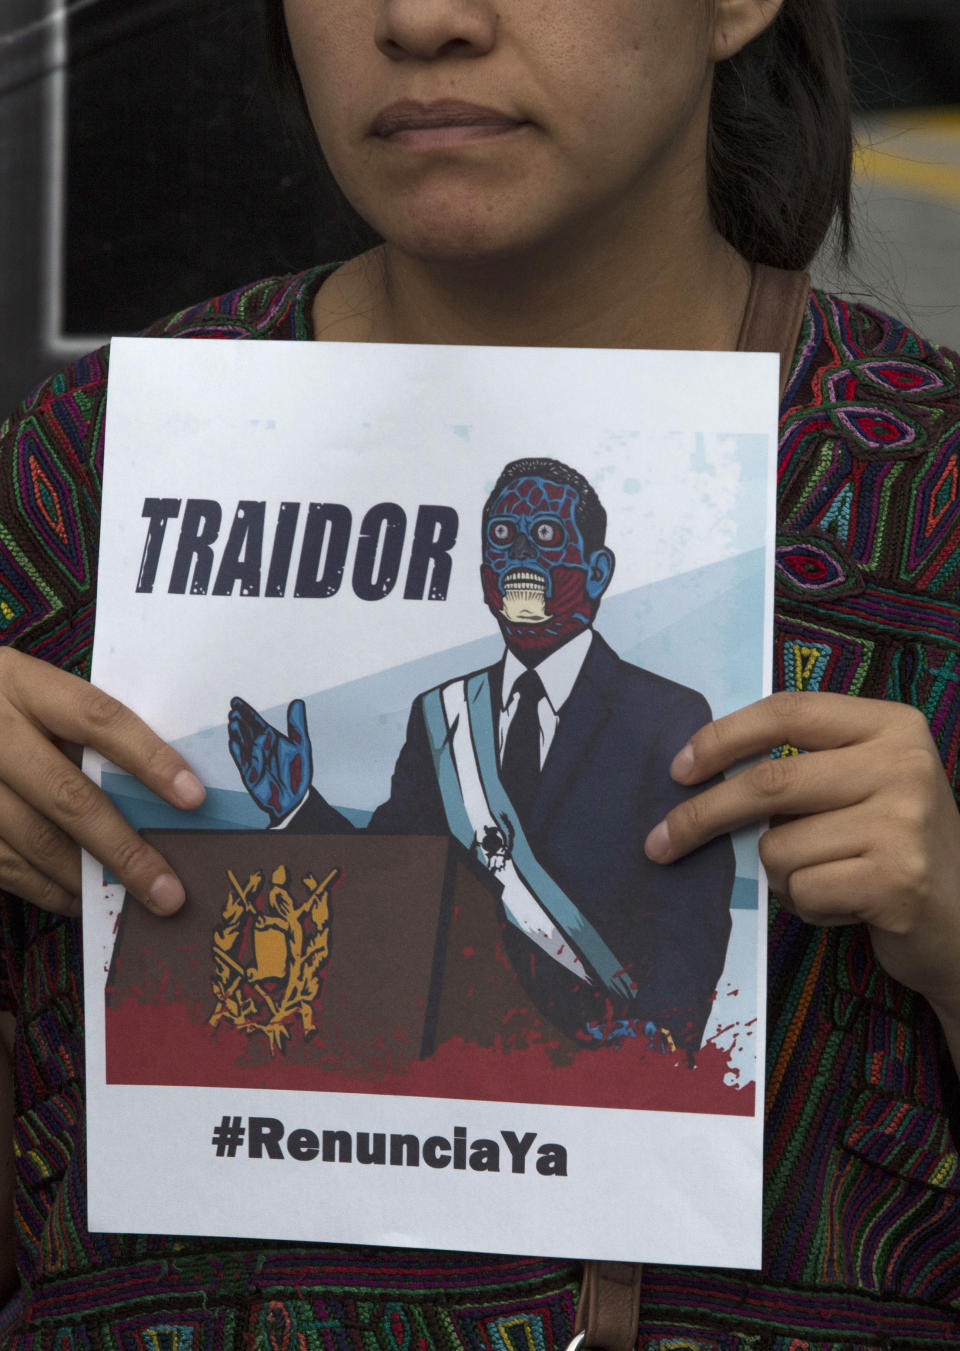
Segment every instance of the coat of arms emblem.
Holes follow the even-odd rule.
[[[330,895],[340,876],[340,868],[331,869],[321,881],[309,872],[301,880],[301,888],[292,887],[286,867],[282,863],[275,868],[266,887],[263,872],[250,872],[243,882],[232,869],[227,872],[230,888],[213,941],[213,992],[217,1002],[208,1022],[215,1027],[224,1020],[250,1035],[265,1035],[272,1055],[282,1050],[298,1020],[305,1036],[316,1031],[314,1015],[319,1000],[323,970],[330,956]]]

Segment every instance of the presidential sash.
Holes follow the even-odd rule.
[[[427,732],[449,830],[485,869],[495,876],[501,887],[506,917],[548,955],[589,984],[599,982],[618,997],[633,997],[633,981],[593,926],[537,860],[500,779],[488,673],[484,670],[426,693],[422,702]]]

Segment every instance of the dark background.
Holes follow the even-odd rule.
[[[0,29],[0,416],[33,383],[110,334],[133,332],[165,313],[259,277],[347,255],[353,241],[316,166],[283,128],[264,67],[257,0],[66,0],[67,22],[59,28],[49,15],[59,0],[4,0]],[[960,102],[960,0],[843,0],[858,101],[864,110]]]
[[[136,330],[169,311],[261,276],[296,269],[335,254],[342,245],[307,156],[294,146],[281,125],[263,65],[257,0],[165,0],[162,4],[132,0],[100,0],[71,16],[68,122],[65,303],[63,324],[68,332],[120,332]]]

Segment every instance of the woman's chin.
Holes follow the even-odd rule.
[[[388,248],[424,263],[440,266],[467,266],[498,262],[524,256],[541,246],[549,230],[545,221],[532,218],[528,203],[505,200],[498,202],[470,195],[463,200],[431,194],[424,200],[404,207],[394,201],[389,216],[389,227],[385,230],[378,222],[375,209],[360,212],[386,239]]]

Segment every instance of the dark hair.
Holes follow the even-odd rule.
[[[805,269],[834,225],[840,257],[847,258],[851,241],[851,186],[853,151],[850,90],[843,38],[834,0],[786,0],[771,25],[739,54],[715,67],[708,149],[708,185],[712,217],[721,234],[748,260],[788,269]]]
[[[707,159],[710,208],[717,229],[748,261],[789,269],[806,269],[834,225],[840,254],[845,258],[850,248],[852,154],[851,106],[844,47],[835,0],[786,0],[770,26],[740,53],[716,66]],[[308,135],[310,123],[283,18],[282,0],[263,0],[268,57],[288,119],[298,134]],[[370,229],[356,217],[359,240]]]
[[[483,507],[482,524],[485,537],[494,504],[506,486],[524,477],[541,477],[553,483],[572,486],[579,496],[574,515],[583,538],[585,554],[589,556],[604,545],[607,521],[606,512],[593,486],[580,472],[564,463],[550,458],[524,458],[507,464],[501,472]]]

